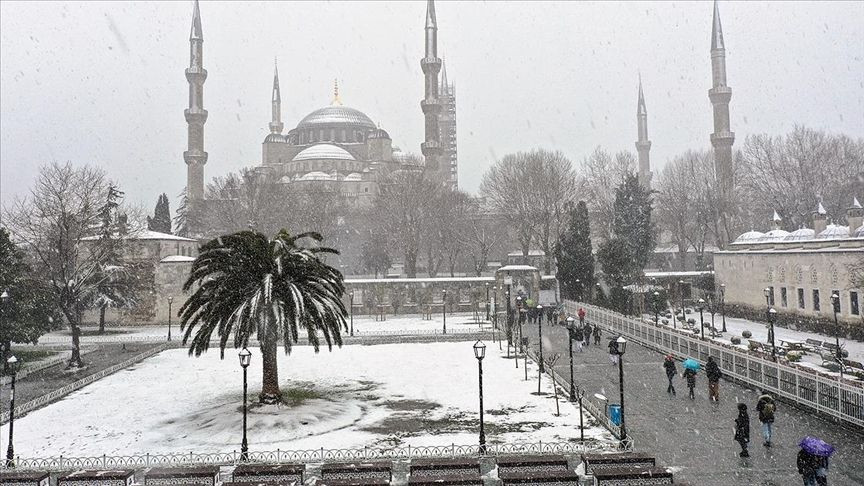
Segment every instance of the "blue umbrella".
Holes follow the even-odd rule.
[[[691,358],[687,358],[689,359],[684,360],[683,365],[684,368],[690,369],[694,371],[699,371],[700,369],[700,364],[695,360]]]
[[[810,436],[806,436],[799,443],[800,447],[809,453],[818,456],[822,456],[829,457],[834,451],[834,447],[831,445],[818,438]]]

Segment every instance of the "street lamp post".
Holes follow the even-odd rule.
[[[704,317],[703,313],[705,304],[705,300],[701,298],[698,301],[698,308],[700,316],[700,325],[701,339],[705,340],[704,339]]]
[[[171,342],[172,336],[172,311],[173,297],[169,296],[167,299],[168,303],[168,335],[167,340]]]
[[[486,311],[486,320],[489,321],[490,319],[490,310],[489,289],[489,283],[487,282],[485,283],[486,295],[486,299],[485,303]]]
[[[580,387],[577,393],[578,395],[579,410],[580,426],[580,441],[584,442],[584,430],[583,413],[582,402],[584,397],[585,391]]]
[[[627,341],[625,340],[623,336],[619,336],[616,341],[617,345],[618,362],[619,370],[619,381],[620,403],[620,411],[621,415],[620,420],[620,435],[621,445],[623,446],[627,437],[625,423],[624,398],[624,385],[623,362],[623,356],[625,353]]]
[[[722,320],[722,330],[724,333],[727,332],[725,314],[725,288],[726,288],[725,284],[720,284],[720,301]]]
[[[542,328],[542,318],[538,318],[538,336],[539,358],[539,369],[540,373],[544,373],[545,371],[543,356],[543,351]],[[536,308],[538,315],[542,315],[542,306],[538,304]]]
[[[660,303],[659,301],[660,297],[660,293],[658,291],[654,291],[653,293],[654,299],[655,321],[655,327],[659,327],[659,307]]]
[[[839,366],[841,379],[842,378],[844,366],[842,351],[840,347],[839,339],[840,331],[838,319],[839,306],[840,302],[838,293],[832,293],[831,297],[833,314],[835,325],[835,335],[836,357]]]
[[[684,281],[680,279],[678,283],[679,285],[679,289],[681,301],[682,319],[682,323],[686,321],[686,316],[684,304]],[[673,329],[677,328],[675,321],[678,319],[673,319]]]
[[[715,318],[715,314],[716,310],[715,302],[713,296],[709,295],[708,297],[709,311],[711,315],[711,319],[712,337],[716,336]]]
[[[576,398],[574,379],[573,345],[575,320],[571,315],[566,318],[568,334],[568,346],[570,366],[569,400],[574,401]]]
[[[251,361],[251,353],[248,349],[244,347],[239,354],[240,363],[243,370],[243,433],[241,445],[241,461],[248,461],[247,421],[247,369]]]
[[[480,423],[479,440],[480,452],[481,456],[486,454],[486,442],[484,424],[483,386],[483,376],[482,361],[485,356],[485,344],[478,340],[473,347],[475,356],[478,361],[479,391],[479,401]]]
[[[350,299],[349,305],[350,307],[350,336],[352,337],[354,336],[353,319],[354,296],[354,291],[353,290],[349,293]]]
[[[769,321],[769,331],[768,340],[771,346],[771,350],[772,360],[776,362],[777,358],[776,358],[775,335],[774,328],[774,324],[776,317],[777,311],[771,306],[768,311]]]
[[[7,303],[10,297],[8,291],[4,289],[0,295],[0,329],[4,329],[4,321]],[[4,344],[0,343],[0,356],[4,356],[5,352],[11,352],[11,349],[4,349]],[[3,361],[3,369],[4,373],[8,371],[8,363],[5,361]]]
[[[10,395],[10,409],[9,432],[6,466],[8,468],[14,468],[14,424],[16,378],[18,366],[18,359],[13,355],[8,358],[7,363],[12,375]]]
[[[446,325],[446,304],[447,290],[443,288],[442,293],[442,297],[443,319],[443,334],[447,334]]]

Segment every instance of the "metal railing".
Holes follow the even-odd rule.
[[[68,394],[107,376],[133,365],[166,349],[168,343],[164,343],[137,355],[127,360],[93,374],[87,376],[70,384],[15,407],[15,416],[19,417],[30,411],[34,410],[50,403]],[[0,416],[0,424],[4,424],[8,422],[10,417],[9,411],[4,411]]]
[[[336,461],[375,460],[401,460],[417,458],[477,457],[481,455],[479,445],[460,445],[453,444],[439,446],[380,448],[332,449],[253,451],[248,452],[248,461],[241,461],[241,452],[235,451],[219,453],[149,454],[114,456],[29,458],[15,457],[14,468],[18,470],[62,471],[78,469],[99,469],[103,470],[120,468],[137,469],[152,467],[176,467],[198,465],[234,465],[245,462],[274,464],[289,463],[316,463]],[[485,456],[500,456],[530,454],[574,454],[610,452],[614,447],[595,441],[587,442],[544,442],[487,444]],[[0,463],[0,471],[7,467]]]
[[[734,346],[701,339],[688,333],[648,323],[596,306],[565,301],[568,311],[575,313],[580,306],[585,309],[588,320],[661,352],[683,358],[693,358],[704,363],[710,355],[714,357],[722,371],[729,377],[754,387],[759,388],[819,412],[860,427],[864,427],[864,386],[860,383],[851,382],[782,360],[776,362],[761,354],[746,351]]]
[[[69,357],[61,355],[29,364],[25,363],[24,367],[16,373],[16,379],[20,380],[29,375],[65,362],[69,362]],[[98,345],[97,347],[85,348],[80,350],[80,355],[83,356],[90,353],[98,349]],[[3,376],[0,380],[0,386],[8,385],[11,381],[11,376]]]

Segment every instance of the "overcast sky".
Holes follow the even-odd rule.
[[[484,171],[499,155],[539,147],[561,150],[577,164],[599,144],[611,150],[635,150],[637,73],[641,71],[649,116],[652,164],[656,173],[676,152],[710,147],[712,117],[707,92],[711,85],[709,52],[712,9],[711,2],[438,2],[439,52],[445,58],[450,79],[456,82],[460,187],[475,192]],[[189,93],[183,71],[187,66],[192,2],[0,2],[0,7],[0,187],[4,204],[30,187],[40,165],[53,160],[102,165],[133,201],[152,207],[161,191],[169,193],[173,208],[185,182],[186,125],[183,115]],[[343,103],[361,110],[387,130],[402,150],[417,152],[423,137],[421,56],[426,2],[201,2],[205,67],[208,71],[204,100],[210,116],[205,127],[206,179],[261,162],[261,142],[268,131],[273,59],[278,56],[286,131],[310,111],[330,103],[333,79],[338,77]],[[796,123],[864,137],[864,2],[722,2],[720,6],[727,49],[728,81],[732,89],[731,122],[739,147],[748,133],[785,134]]]

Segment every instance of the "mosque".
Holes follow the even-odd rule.
[[[283,183],[298,191],[327,191],[340,193],[351,204],[369,204],[378,192],[379,185],[387,174],[400,169],[418,169],[418,164],[393,145],[390,135],[363,112],[343,104],[336,83],[331,104],[308,114],[285,133],[282,120],[280,83],[277,68],[274,73],[271,103],[270,133],[263,139],[260,171],[277,177]],[[456,109],[455,85],[449,82],[441,59],[437,57],[437,23],[434,0],[428,0],[425,26],[426,50],[421,62],[425,80],[425,95],[421,105],[425,120],[426,136],[421,148],[425,159],[422,165],[423,170],[431,172],[449,187],[458,188],[457,170]],[[187,193],[190,201],[206,204],[204,193],[204,168],[208,153],[204,151],[203,134],[208,112],[203,107],[203,91],[207,73],[203,66],[203,33],[198,0],[194,4],[190,41],[190,65],[186,72],[189,89],[189,107],[185,112],[188,128],[188,150],[183,154],[187,167]]]

